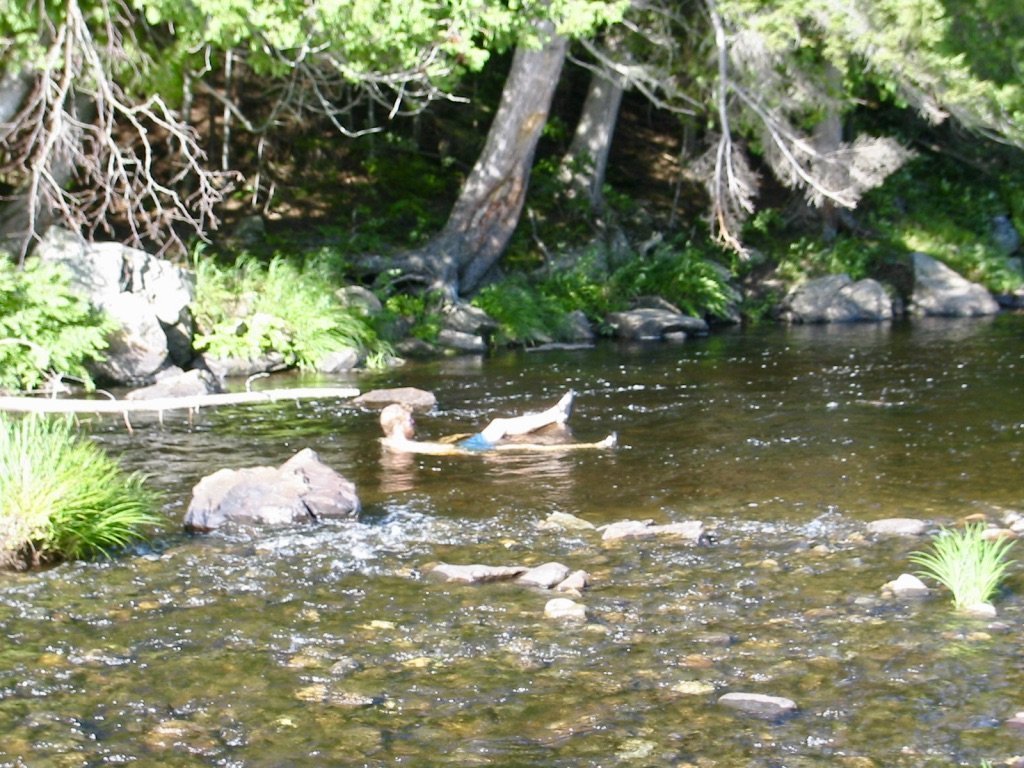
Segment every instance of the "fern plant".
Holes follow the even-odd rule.
[[[314,262],[299,265],[278,255],[265,266],[251,257],[241,256],[232,267],[221,267],[211,259],[196,259],[196,297],[193,308],[199,330],[195,340],[196,348],[218,357],[258,357],[273,352],[280,353],[287,364],[312,370],[329,353],[350,347],[371,355],[381,352],[383,344],[366,321],[340,304],[334,295],[335,286],[320,265]]]
[[[106,336],[114,327],[113,323],[72,290],[67,272],[59,265],[31,259],[22,270],[6,259],[0,258],[0,389],[29,390],[37,387],[54,375],[68,375],[84,381],[90,388],[93,384],[85,364],[92,360],[100,360],[107,345]]]
[[[155,514],[156,498],[144,487],[142,475],[127,474],[95,444],[75,434],[70,419],[53,419],[36,416],[14,419],[0,415],[0,564],[36,564],[110,554],[115,550],[143,536],[147,528],[158,526],[162,520]]]
[[[911,553],[910,560],[921,567],[920,575],[931,577],[950,590],[956,609],[961,610],[988,603],[996,592],[1007,569],[1012,562],[1007,558],[1014,541],[1005,538],[989,539],[984,537],[985,526],[981,524],[970,524],[959,530],[946,530],[934,539],[929,551]]]
[[[495,344],[517,344],[530,345],[559,338],[565,333],[566,319],[558,301],[542,293],[532,290],[522,279],[511,279],[498,283],[494,283],[483,288],[473,300],[473,304],[483,310],[498,323],[499,328]]]

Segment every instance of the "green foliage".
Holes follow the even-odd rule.
[[[797,282],[802,279],[832,274],[847,274],[855,281],[874,275],[889,254],[886,244],[864,238],[841,237],[827,243],[819,239],[803,236],[788,243],[785,251],[775,254],[778,259],[778,275],[790,282]]]
[[[1006,559],[1014,541],[1005,538],[989,539],[984,538],[985,525],[981,524],[970,524],[959,530],[944,531],[932,542],[930,551],[911,553],[910,560],[921,567],[921,575],[933,578],[951,591],[955,608],[962,609],[987,603],[995,593],[1009,565],[1014,561]]]
[[[114,327],[110,320],[90,307],[87,301],[73,292],[66,272],[58,265],[31,259],[21,271],[6,258],[0,258],[0,389],[34,389],[56,373],[76,377],[92,385],[86,366],[86,361],[102,359],[102,350],[106,348],[106,334]]]
[[[280,353],[288,365],[314,369],[327,354],[349,348],[370,354],[381,351],[382,344],[366,320],[341,305],[334,294],[337,285],[324,261],[313,259],[298,264],[277,255],[265,266],[249,256],[241,256],[232,267],[225,268],[208,258],[198,258],[195,266],[197,281],[193,311],[197,322],[196,349],[220,357],[255,358],[271,352]]]
[[[521,278],[512,278],[501,282],[488,285],[477,294],[472,303],[483,310],[499,324],[498,333],[493,342],[498,345],[516,344],[527,345],[550,342],[555,339],[564,337],[566,326],[565,313],[557,300],[532,288]]]
[[[718,266],[706,256],[702,250],[687,242],[680,246],[665,244],[658,246],[650,256],[640,256],[629,261],[610,276],[614,292],[625,297],[657,295],[679,307],[683,312],[697,316],[709,315],[724,317],[730,301],[730,288],[728,284],[728,271]]]
[[[1021,284],[1020,276],[1009,269],[1005,256],[991,240],[990,230],[992,217],[1013,211],[1017,195],[1024,186],[1024,174],[1004,174],[1001,184],[977,171],[940,156],[923,156],[893,176],[883,188],[869,195],[867,208],[871,225],[893,248],[905,252],[920,251],[941,259],[969,279],[980,282],[996,292],[1013,290]],[[1018,228],[1024,219],[1017,217]]]
[[[581,257],[569,268],[555,270],[539,284],[538,289],[545,296],[555,301],[564,313],[580,310],[592,321],[602,322],[608,313],[626,308],[628,302],[628,298],[614,292],[614,286],[610,280],[607,268],[603,266],[594,252]]]
[[[0,414],[0,563],[24,559],[33,564],[105,555],[143,536],[144,529],[161,524],[155,512],[155,496],[144,488],[142,476],[126,473],[95,444],[76,435],[69,419],[52,419],[34,416],[15,420]]]
[[[442,303],[441,294],[431,293],[421,294],[395,293],[386,298],[384,302],[384,312],[377,322],[379,328],[387,328],[404,332],[415,338],[428,342],[436,341],[442,327],[442,320],[440,314]]]

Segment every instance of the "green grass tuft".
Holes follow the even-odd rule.
[[[921,567],[920,575],[931,577],[951,591],[955,607],[959,610],[986,603],[994,596],[1008,567],[1013,561],[1006,559],[1014,541],[1001,538],[989,540],[982,537],[986,527],[982,524],[971,524],[961,529],[944,531],[932,541],[930,551],[911,553],[910,560]]]
[[[199,330],[195,342],[196,348],[218,357],[258,358],[272,352],[280,353],[287,364],[313,370],[329,353],[349,348],[370,356],[388,351],[365,319],[341,305],[334,294],[338,284],[326,265],[314,259],[302,263],[276,256],[266,266],[252,258],[242,256],[233,266],[223,267],[208,258],[197,259],[195,267],[197,282],[196,297],[193,308]]]
[[[110,554],[134,540],[143,538],[145,529],[159,525],[162,521],[155,513],[156,497],[143,486],[143,478],[135,473],[127,474],[95,444],[78,436],[74,431],[70,419],[53,419],[35,416],[14,419],[0,415],[0,563],[11,564],[27,562],[31,565]]]

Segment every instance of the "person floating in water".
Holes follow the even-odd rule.
[[[497,450],[538,451],[560,451],[583,448],[608,448],[616,446],[617,440],[615,433],[596,443],[555,443],[503,442],[504,438],[526,435],[552,425],[564,425],[571,414],[575,393],[570,390],[552,407],[544,411],[507,418],[495,418],[481,431],[469,437],[455,442],[433,441],[421,441],[414,439],[415,425],[411,409],[401,404],[392,404],[382,409],[380,421],[385,436],[381,440],[383,446],[389,450],[400,453],[418,453],[440,455],[466,454],[475,452]]]

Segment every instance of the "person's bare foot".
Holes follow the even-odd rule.
[[[560,412],[557,418],[557,423],[566,423],[570,417],[572,412],[575,395],[575,391],[570,389],[558,402],[554,408]]]

